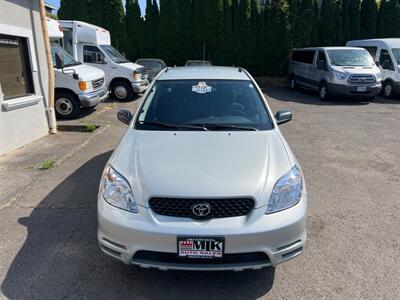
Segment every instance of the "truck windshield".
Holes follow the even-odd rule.
[[[68,67],[82,64],[74,59],[67,51],[58,44],[56,43],[51,43],[51,46],[52,58],[54,69],[56,66],[56,61],[55,57],[56,53],[58,53],[63,57],[64,67]]]
[[[113,62],[118,63],[125,63],[129,62],[128,60],[113,47],[110,45],[101,45],[100,47],[105,51],[107,55]]]
[[[191,130],[195,129],[210,130],[268,130],[274,127],[261,97],[251,81],[239,80],[198,80],[165,80],[157,81],[150,91],[143,105],[137,120],[135,128],[141,130]]]
[[[399,66],[400,64],[400,48],[393,48],[391,49],[396,61]]]
[[[327,50],[330,61],[333,66],[349,66],[358,67],[356,66],[363,67],[372,67],[374,64],[373,60],[367,50],[361,49],[343,49],[338,50]]]

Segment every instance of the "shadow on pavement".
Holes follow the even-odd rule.
[[[107,152],[93,158],[83,165],[52,190],[32,212],[30,216],[18,220],[27,228],[27,238],[11,265],[1,286],[2,293],[10,299],[58,299],[63,298],[114,299],[178,299],[193,299],[239,298],[254,299],[263,296],[273,287],[275,269],[271,268],[257,271],[231,272],[168,272],[135,268],[126,266],[103,255],[98,247],[96,233],[97,229],[96,208],[97,194],[100,176],[111,152]]]

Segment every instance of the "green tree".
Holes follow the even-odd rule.
[[[58,18],[62,20],[75,20],[84,21],[88,22],[90,20],[90,16],[89,7],[90,7],[89,0],[61,0],[60,3],[60,7],[57,13]]]
[[[143,39],[142,37],[143,43],[143,57],[155,57],[159,56],[158,51],[159,29],[159,11],[157,1],[153,0],[147,0],[146,2],[145,17],[144,26]]]
[[[166,59],[167,63],[174,64],[179,63],[178,50],[180,42],[179,29],[179,6],[177,0],[160,0],[160,45],[163,45],[159,49],[159,53]]]
[[[399,22],[400,20],[400,3],[396,0],[382,0],[379,8],[378,15],[378,32],[380,37],[387,37],[385,38],[398,37],[400,34]]]
[[[250,33],[250,18],[251,8],[249,0],[241,0],[236,14],[234,18],[234,53],[236,60],[237,65],[245,66],[248,61],[247,45],[249,41]]]
[[[363,0],[361,4],[360,18],[361,24],[361,37],[364,38],[375,38],[377,34],[377,8],[378,10],[377,4],[375,0]]]
[[[319,22],[319,40],[320,44],[326,46],[330,46],[335,44],[334,39],[335,41],[334,35],[335,29],[336,19],[334,11],[334,4],[333,0],[322,0],[321,7],[320,17]]]
[[[224,43],[220,45],[221,47],[222,63],[224,65],[232,65],[233,63],[232,40],[232,1],[230,0],[224,0],[223,2],[224,8],[223,25],[223,29]]]
[[[350,28],[350,39],[359,39],[360,37],[360,0],[350,0],[349,5]]]
[[[209,38],[212,33],[210,32],[211,28],[210,23],[210,17],[209,12],[210,2],[202,0],[192,0],[192,54],[192,59],[201,59],[203,56],[203,46],[206,45],[206,52],[209,46]],[[206,53],[206,59],[208,58],[207,51]]]
[[[141,16],[141,12],[138,0],[126,0],[126,20],[127,40],[126,47],[127,55],[130,59],[134,60],[140,57],[141,53],[141,47],[143,44],[143,35],[144,27],[143,20]]]
[[[186,60],[190,59],[191,47],[191,32],[192,28],[191,11],[191,0],[179,0],[179,8],[180,30],[179,34],[180,36],[180,41],[178,50],[178,64],[184,64]]]

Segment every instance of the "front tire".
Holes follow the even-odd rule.
[[[60,92],[56,93],[55,105],[56,117],[60,119],[72,119],[78,117],[80,113],[80,104],[76,97],[70,93],[66,92]]]
[[[319,89],[319,98],[323,101],[327,100],[331,97],[330,96],[327,85],[325,84],[327,83],[321,83]]]
[[[118,81],[120,82],[117,82],[112,85],[111,92],[113,98],[118,101],[127,101],[132,99],[133,97],[133,90],[131,85],[126,82],[122,81]]]
[[[393,98],[395,89],[394,84],[390,81],[388,81],[383,84],[382,93],[384,97],[390,99],[388,98]]]

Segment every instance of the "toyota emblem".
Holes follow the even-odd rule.
[[[197,217],[205,217],[209,215],[211,211],[211,207],[210,204],[206,203],[199,203],[201,204],[196,204],[192,206],[192,210],[193,214]]]

